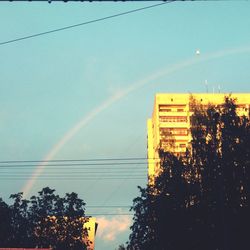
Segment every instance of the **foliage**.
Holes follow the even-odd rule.
[[[56,191],[47,187],[41,190],[38,194],[38,196],[32,196],[29,201],[22,198],[22,193],[11,195],[10,198],[14,200],[12,205],[9,206],[0,199],[0,247],[35,247],[44,248],[49,247],[56,250],[76,249],[85,249],[88,243],[87,238],[87,231],[83,229],[83,225],[88,219],[84,217],[85,213],[85,204],[83,200],[79,199],[77,193],[68,193],[62,198],[54,193]]]
[[[126,246],[125,248],[124,244],[120,245],[119,246],[117,249],[118,250],[126,250]]]
[[[220,106],[209,105],[205,107],[193,99],[190,106],[193,113],[191,120],[191,128],[192,140],[184,158],[178,158],[168,152],[160,151],[161,165],[161,175],[155,180],[155,185],[144,188],[139,187],[141,195],[134,199],[132,209],[135,213],[129,241],[126,248],[130,250],[180,250],[184,249],[197,250],[201,249],[206,250],[243,250],[249,248],[250,202],[250,126],[249,117],[237,116],[237,101],[225,96],[225,103]]]
[[[11,224],[11,212],[9,206],[0,198],[0,234],[0,238],[1,246],[3,247],[7,247],[10,240]]]

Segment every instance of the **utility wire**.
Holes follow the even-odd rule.
[[[71,181],[79,181],[100,180],[147,180],[147,175],[141,174],[139,175],[130,176],[128,175],[110,175],[102,176],[104,175],[100,175],[76,176],[50,176],[38,176],[34,177],[34,176],[29,177],[25,176],[15,176],[17,175],[9,176],[1,176],[0,179],[1,181],[18,180],[24,180],[36,178],[36,180],[45,181]]]
[[[136,176],[131,176],[133,177],[127,176],[96,176],[78,177],[80,176],[70,177],[57,176],[51,177],[42,177],[42,176],[35,180],[69,180],[67,181],[74,180],[94,180],[99,178],[102,180],[113,180],[128,179],[132,179],[130,180],[137,179],[146,180],[146,176],[144,177],[143,177],[140,175]],[[2,181],[9,180],[27,180],[27,178],[28,177],[23,176],[17,177],[15,176],[11,177],[5,176],[7,177],[0,177],[1,182]],[[32,179],[32,177],[28,178],[28,179]]]
[[[30,178],[52,178],[66,178],[70,179],[75,178],[90,178],[88,177],[95,178],[99,177],[102,178],[125,177],[133,177],[131,178],[138,177],[142,177],[146,178],[148,174],[144,173],[136,173],[132,176],[129,176],[129,173],[119,174],[111,173],[111,172],[107,174],[98,173],[96,174],[86,174],[78,175],[80,174],[65,175],[61,174],[45,175],[40,175],[30,176]],[[27,178],[27,174],[23,175],[17,174],[1,174],[0,179],[8,177],[9,178]]]
[[[125,165],[138,165],[136,164],[142,165],[149,164],[146,162],[129,162],[131,163],[125,162],[119,162],[115,163],[111,162],[113,163],[88,163],[70,164],[46,164],[45,166],[55,167],[68,166],[66,167],[75,166],[108,166]],[[7,167],[9,168],[14,167],[35,167],[38,165],[34,164],[29,164],[27,165],[0,165],[0,168]]]
[[[131,178],[140,177],[146,177],[146,173],[137,173],[132,176],[129,175],[129,173],[119,174],[108,173],[106,175],[98,173],[96,174],[92,174],[84,175],[80,176],[75,174],[73,175],[64,175],[60,174],[48,175],[40,175],[42,176],[37,175],[31,176],[31,178],[34,177],[41,178],[39,179],[54,178],[62,178],[73,179],[92,178],[98,178],[96,177],[105,178],[122,178],[133,177]],[[0,180],[2,178],[27,178],[27,175],[14,174],[10,174],[4,175],[1,174]]]
[[[115,175],[119,176],[124,175],[128,174],[127,175],[131,174],[131,171],[118,172],[108,171],[110,172],[98,171],[94,172],[94,171],[78,173],[80,172],[74,172],[62,173],[59,171],[60,172],[49,173],[41,174],[43,175],[37,174],[32,175],[37,177],[40,176],[55,176],[53,175],[60,176],[72,176],[77,175],[75,176],[80,176],[81,173],[83,177],[85,175],[86,176],[94,174],[97,175],[97,174],[101,174],[105,176],[108,175]],[[1,172],[1,176],[0,177],[5,176],[23,176],[27,177],[27,173],[5,172]],[[146,171],[138,171],[133,174],[136,174],[134,175],[139,174],[137,175],[145,173],[146,175]]]
[[[96,19],[80,23],[59,28],[47,31],[34,34],[27,36],[20,37],[15,39],[9,40],[2,42],[0,42],[0,45],[3,45],[29,39],[34,38],[40,36],[46,35],[57,32],[82,26],[110,19],[125,15],[126,15],[137,12],[152,8],[156,7],[161,6],[168,3],[174,2],[176,0],[168,0],[165,2],[148,6],[139,8],[124,12]]]
[[[28,178],[38,178],[39,181],[79,181],[102,180],[124,180],[143,180],[148,179],[146,175],[147,171],[146,165],[148,164],[145,157],[130,157],[126,158],[107,158],[99,159],[101,158],[91,159],[65,159],[41,161],[35,160],[22,160],[0,161],[0,181],[10,181],[27,180],[28,171],[32,169],[29,167],[37,167],[38,164],[43,164],[50,167],[46,169],[49,171],[41,176],[36,174]],[[132,169],[134,171],[132,177],[131,174]],[[60,173],[56,172],[60,168]],[[36,164],[29,164],[31,163],[38,163]]]
[[[35,180],[38,181],[65,181],[69,182],[74,181],[74,182],[79,181],[81,182],[86,181],[92,181],[97,180],[106,181],[117,181],[124,180],[128,181],[137,180],[135,181],[142,180],[146,180],[146,177],[129,177],[123,176],[125,177],[92,177],[84,178],[78,177],[74,178],[56,177],[51,178],[53,177],[39,178]],[[3,177],[5,178],[0,178],[1,182],[8,181],[24,181],[28,179],[24,177]],[[28,178],[31,179],[33,178]]]
[[[47,160],[12,160],[0,161],[0,164],[22,163],[38,163],[55,162],[87,162],[96,161],[94,162],[103,161],[122,161],[139,160],[153,160],[158,158],[137,157],[129,157],[125,158],[125,157],[123,158],[98,158],[80,159],[65,159]]]
[[[75,176],[73,175],[79,176],[81,173],[83,177],[84,176],[88,176],[89,174],[94,175],[92,174],[97,175],[101,174],[104,175],[108,175],[113,174],[121,176],[127,175],[131,174],[131,171],[118,172],[110,171],[109,172],[105,171],[95,171],[97,172],[91,171],[93,172],[75,172],[61,173],[55,172],[41,175],[44,176],[55,176],[53,175],[60,176]],[[27,178],[27,173],[23,173],[19,172],[11,173],[3,172],[2,171],[1,176],[26,176]],[[133,172],[133,174],[146,174],[146,171],[136,171],[138,172]],[[40,174],[37,174],[36,177],[40,176]]]
[[[106,169],[80,169],[80,172],[79,169],[59,169],[55,170],[53,169],[48,169],[53,171],[48,171],[47,174],[58,174],[59,172],[58,170],[60,170],[60,172],[60,173],[65,174],[78,174],[95,173],[108,173],[112,172],[121,174],[123,173],[127,173],[131,174],[131,170],[136,170],[132,172],[135,173],[140,172],[138,173],[144,172],[148,169],[146,168],[139,168],[135,169],[131,168],[127,169],[114,168],[108,169],[104,168]],[[1,171],[0,169],[0,173],[5,174],[9,174],[13,173],[18,174],[18,173],[22,174],[26,174],[30,172],[30,169],[21,169],[25,171],[11,171],[8,169],[4,169],[4,171]]]
[[[126,173],[131,174],[132,168],[124,169],[108,169],[104,168],[106,169],[83,169],[79,171],[78,169],[56,169],[58,170],[50,169],[46,169],[45,173],[50,174],[59,174],[57,173],[66,174],[79,174],[98,173],[113,173],[122,174]],[[15,171],[18,169],[13,169],[9,170],[7,169],[3,169],[5,170],[0,170],[0,173],[3,174],[13,174],[11,173],[20,174],[24,174],[26,175],[31,173],[32,169],[23,169],[20,171]],[[138,169],[134,169],[136,170],[132,172],[134,173],[143,173],[147,171],[147,168],[140,168]]]

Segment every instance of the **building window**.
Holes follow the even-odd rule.
[[[170,105],[159,105],[159,112],[171,112],[172,111],[170,107],[168,106]]]
[[[177,112],[184,112],[184,109],[177,109]]]
[[[162,138],[172,136],[170,135],[175,136],[183,136],[188,135],[188,130],[184,128],[161,128],[160,131],[160,135]]]
[[[187,117],[183,116],[160,116],[159,118],[160,122],[185,122],[186,124],[187,120]]]

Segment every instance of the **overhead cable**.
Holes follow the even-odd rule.
[[[137,12],[152,8],[156,7],[169,3],[176,1],[174,0],[168,0],[164,2],[152,5],[135,9],[108,16],[88,21],[83,22],[76,24],[63,27],[47,31],[34,34],[17,38],[9,40],[2,42],[0,42],[0,45],[3,45],[16,42],[33,38],[41,36],[46,35],[57,32],[74,28],[102,21],[109,19],[114,18],[121,16],[126,15]]]

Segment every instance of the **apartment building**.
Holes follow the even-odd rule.
[[[159,175],[160,166],[159,153],[159,149],[166,151],[172,152],[177,155],[184,154],[187,146],[191,139],[190,128],[190,117],[192,113],[190,109],[191,96],[206,107],[209,104],[220,105],[224,102],[225,94],[219,93],[214,94],[212,93],[197,93],[190,95],[191,94],[169,93],[160,93],[155,96],[152,118],[147,120],[147,127],[148,133],[147,137],[148,151],[148,172],[149,184],[153,184],[155,176]],[[237,109],[237,113],[241,116],[249,114],[250,100],[250,93],[238,93],[230,95],[232,98],[236,98]]]

